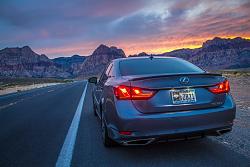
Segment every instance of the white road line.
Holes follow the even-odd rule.
[[[80,100],[76,111],[70,127],[69,129],[63,145],[62,147],[56,163],[56,167],[70,167],[75,143],[78,129],[79,124],[82,111],[84,101],[87,89],[88,83],[86,83],[86,85]]]

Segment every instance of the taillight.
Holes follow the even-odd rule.
[[[217,94],[224,93],[228,93],[230,91],[230,87],[229,82],[230,81],[226,80],[214,86],[209,88],[209,90],[213,93]]]
[[[114,87],[114,93],[117,98],[117,99],[124,100],[122,99],[126,100],[131,98],[130,87],[121,85],[121,86]]]
[[[114,93],[117,98],[117,99],[122,100],[146,100],[152,97],[155,93],[155,91],[151,90],[149,90],[137,87],[127,86],[122,85],[114,87]]]

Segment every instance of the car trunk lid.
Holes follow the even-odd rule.
[[[194,74],[179,74],[157,75],[147,75],[133,76],[125,77],[129,80],[132,87],[138,87],[156,91],[156,94],[152,98],[145,100],[132,100],[134,105],[140,112],[145,113],[157,113],[168,112],[185,111],[206,108],[215,107],[219,106],[223,104],[225,100],[225,93],[221,94],[215,94],[209,91],[208,88],[219,83],[224,81],[226,79],[219,74],[203,73],[196,73]],[[196,100],[191,102],[179,104],[174,103],[173,98],[172,92],[177,90],[188,91],[194,91]]]

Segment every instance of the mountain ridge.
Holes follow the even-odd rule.
[[[105,67],[111,60],[119,58],[125,58],[126,56],[123,50],[114,46],[109,47],[101,43],[93,52],[90,56],[84,56],[74,55],[70,57],[61,57],[50,59],[44,54],[39,55],[32,50],[29,46],[9,48],[0,49],[0,77],[45,77],[68,78],[73,78],[78,77],[82,78],[88,76],[99,75]],[[239,37],[230,39],[216,37],[203,43],[202,47],[194,49],[185,48],[183,49],[178,49],[173,51],[160,54],[151,54],[154,56],[166,56],[183,58],[207,70],[229,69],[236,68],[243,68],[250,67],[250,40]],[[148,56],[152,55],[144,52],[137,54],[128,56],[128,57],[141,56]]]
[[[0,76],[7,77],[51,77],[66,78],[70,76],[70,74],[61,70],[61,69],[57,68],[56,66],[46,55],[42,54],[40,55],[36,53],[28,46],[26,46],[19,48],[20,47],[12,48],[7,48],[0,50]]]
[[[121,58],[125,58],[126,56],[123,50],[113,46],[109,47],[103,44],[102,44],[98,46],[91,55],[87,58],[86,59],[76,72],[76,75],[80,77],[90,76],[95,75],[100,75],[100,74],[109,62],[114,59]]]
[[[232,39],[228,38],[223,38],[215,37],[214,39],[208,40],[203,43],[202,47],[194,49],[186,48],[182,49],[178,49],[173,51],[160,54],[153,54],[153,56],[162,56],[179,57],[191,62],[196,65],[206,70],[232,69],[233,68],[243,68],[250,67],[250,40],[238,37]],[[145,54],[147,53],[143,52],[137,55],[133,55],[130,57],[140,56],[141,54],[144,56],[150,56],[150,54]]]

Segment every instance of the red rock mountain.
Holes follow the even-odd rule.
[[[44,55],[40,55],[32,51],[30,47],[26,46],[25,46],[21,48],[7,48],[0,50],[0,76],[7,77],[51,77],[66,78],[71,76],[71,74],[62,70],[62,69],[57,67],[55,63],[46,56]]]
[[[166,56],[179,57],[187,60],[193,63],[198,66],[207,70],[229,69],[238,68],[243,68],[250,67],[250,40],[241,38],[239,37],[232,39],[225,39],[216,37],[214,39],[204,42],[201,48],[193,49],[181,49],[170,52],[165,53],[156,55],[154,56]],[[131,55],[134,56],[148,56],[144,53],[136,55]]]
[[[85,60],[76,73],[76,75],[80,76],[81,77],[95,75],[99,75],[104,69],[109,62],[114,59],[121,58],[125,58],[126,56],[122,49],[119,49],[115,47],[108,47],[102,44]]]

